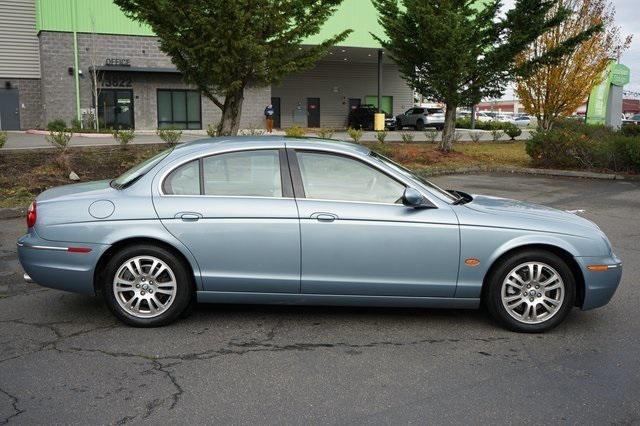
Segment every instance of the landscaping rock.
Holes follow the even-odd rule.
[[[72,171],[69,175],[69,179],[75,181],[79,181],[80,179],[80,178],[76,173]]]

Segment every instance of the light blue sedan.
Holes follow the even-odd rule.
[[[86,294],[102,294],[113,313],[125,323],[136,326],[166,325],[184,314],[194,302],[317,305],[342,305],[444,308],[477,308],[482,302],[497,321],[512,330],[538,333],[558,325],[575,305],[586,310],[607,304],[621,280],[622,266],[605,234],[593,223],[575,214],[512,200],[444,190],[363,146],[324,140],[269,137],[203,139],[166,150],[111,181],[89,182],[50,189],[39,195],[28,211],[28,233],[18,239],[18,251],[26,279],[48,287]]]

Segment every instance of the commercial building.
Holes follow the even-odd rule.
[[[188,129],[205,129],[208,124],[219,122],[220,110],[193,87],[186,84],[168,56],[159,50],[158,40],[149,28],[129,20],[111,0],[0,0],[0,126],[4,129],[44,128],[49,121],[60,118],[69,123],[79,115],[85,119],[96,107],[101,122],[108,127],[147,129],[170,126]],[[246,90],[241,121],[241,128],[262,127],[264,106],[272,102],[276,109],[276,127],[286,127],[296,124],[307,127],[345,127],[349,109],[361,103],[378,103],[378,76],[380,71],[381,105],[386,112],[398,114],[413,106],[413,91],[400,76],[396,67],[384,54],[370,32],[381,34],[375,10],[369,0],[345,0],[336,13],[327,21],[320,34],[306,40],[305,44],[312,45],[342,30],[354,29],[348,39],[335,48],[311,70],[287,76],[275,87],[251,87]],[[90,70],[99,70],[98,95],[95,99]]]

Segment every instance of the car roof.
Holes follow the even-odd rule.
[[[242,149],[244,146],[252,148],[270,144],[279,143],[300,149],[311,148],[325,148],[332,151],[342,151],[346,153],[353,153],[363,155],[368,155],[371,150],[361,145],[336,140],[311,137],[262,136],[233,136],[231,137],[208,137],[184,143],[175,147],[173,153],[180,156],[200,151],[209,151],[213,148],[224,150],[227,147]]]

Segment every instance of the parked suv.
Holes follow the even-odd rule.
[[[422,130],[426,127],[434,127],[439,130],[443,129],[445,120],[444,110],[441,108],[435,108],[415,107],[408,110],[403,114],[396,116],[396,127],[399,131],[404,127],[413,127],[417,130]]]
[[[377,107],[370,104],[363,104],[351,110],[348,116],[348,127],[356,128],[358,129],[373,130],[374,126],[374,117],[377,112]],[[389,121],[396,123],[391,114],[385,113],[385,126],[388,127]]]

